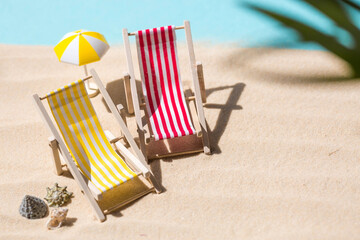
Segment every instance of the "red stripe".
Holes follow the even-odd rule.
[[[172,114],[171,113],[167,99],[167,97],[165,87],[163,72],[161,61],[161,56],[159,46],[160,48],[159,44],[158,33],[156,28],[153,29],[154,35],[155,46],[156,52],[157,60],[159,72],[160,84],[161,84],[162,96],[164,98],[164,102],[166,113],[167,116],[171,127],[171,129],[174,135],[175,138],[176,136],[177,138],[178,134],[175,128]]]
[[[184,121],[187,129],[190,135],[193,134],[194,134],[193,130],[190,126],[186,112],[183,102],[181,89],[180,88],[179,77],[177,69],[177,64],[175,50],[173,34],[171,26],[168,26],[169,40],[170,45],[171,49],[171,54],[174,72],[176,87],[178,98],[182,113],[184,117]]]
[[[176,106],[175,98],[172,86],[172,80],[170,70],[168,55],[166,45],[167,41],[166,40],[165,31],[165,27],[161,27],[160,29],[161,31],[161,35],[163,44],[163,48],[165,63],[167,78],[169,89],[171,101],[174,111],[176,119],[177,124],[181,133],[181,135],[185,135],[186,134],[181,123],[180,116],[178,110],[178,109]]]
[[[147,68],[146,58],[145,54],[143,36],[142,31],[138,31],[140,48],[142,64],[143,68],[145,84],[148,97],[147,95],[147,97],[149,104],[149,105],[151,112],[151,118],[154,114],[155,116],[156,117],[153,117],[156,130],[157,133],[161,134],[160,130],[155,113],[154,106],[152,100],[148,77]],[[149,96],[150,94],[150,98]]]
[[[151,36],[150,31],[148,28],[146,31],[147,43],[149,55],[150,65],[152,77],[153,86],[154,96],[155,94],[156,106],[154,107],[157,107],[163,127],[166,137],[166,138],[170,138],[170,134],[167,128],[163,112],[162,107],[160,104],[160,99],[158,91],[158,87],[157,85],[155,68],[153,59],[153,55],[151,43]],[[160,132],[160,139],[163,139],[164,137]]]

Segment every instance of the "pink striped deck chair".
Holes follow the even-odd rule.
[[[184,26],[176,27],[170,26],[141,30],[134,33],[128,33],[127,29],[123,29],[123,33],[129,72],[124,78],[129,113],[135,112],[140,142],[140,146],[145,156],[149,158],[156,158],[203,151],[210,154],[210,149],[205,117],[202,104],[206,99],[201,63],[196,64],[191,35],[190,26],[189,22],[185,21]],[[191,68],[194,84],[194,91],[185,96],[181,78],[177,50],[175,29],[185,29],[186,36],[190,59]],[[170,144],[172,140],[181,137],[192,138],[189,136],[195,136],[195,139],[202,144],[191,144],[190,148],[172,151],[167,147],[165,152],[149,154],[147,150],[150,146],[152,142],[163,140]],[[129,36],[135,35],[138,59],[141,79],[143,97],[139,99],[137,92],[129,41]],[[143,109],[148,120],[148,125],[149,131],[144,130],[145,125],[142,121],[141,110]],[[197,149],[193,149],[194,145]]]

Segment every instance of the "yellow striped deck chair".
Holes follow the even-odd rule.
[[[121,184],[136,176],[136,175],[126,164],[114,150],[107,139],[92,105],[86,91],[84,81],[80,80],[76,82],[52,92],[47,95],[47,100],[53,115],[69,149],[79,168],[86,178],[90,180],[100,191],[104,192]]]
[[[67,155],[63,156],[75,179],[79,181],[83,191],[85,187],[91,192],[92,198],[90,202],[101,221],[105,219],[104,214],[97,204],[96,200],[100,200],[103,193],[112,189],[140,175],[144,177],[148,182],[149,187],[147,191],[132,197],[135,199],[157,189],[153,185],[154,179],[150,180],[151,173],[143,163],[145,157],[137,158],[119,142],[119,138],[115,138],[110,132],[105,132],[101,125],[85,88],[84,80],[79,80],[49,93],[43,98],[39,98],[38,95],[34,95],[35,101],[54,137],[56,144],[50,144],[55,146],[59,145],[62,153],[70,153]],[[63,141],[61,139],[55,127],[52,123],[43,106],[40,100],[47,99],[52,115],[60,131]],[[111,101],[97,74],[95,79],[109,107],[114,109],[114,105]],[[118,111],[116,117],[126,138],[132,138],[121,117]],[[133,170],[116,151],[112,147],[110,141],[113,142],[122,155],[127,159],[133,168]],[[61,172],[60,158],[54,157],[56,169],[59,175]],[[130,144],[137,154],[142,154],[133,141]],[[123,205],[121,203],[110,209],[113,210]],[[76,174],[78,168],[80,171],[81,175]],[[62,145],[68,149],[66,150],[61,149]],[[109,142],[108,138],[112,138]]]

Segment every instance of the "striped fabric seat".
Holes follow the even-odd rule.
[[[78,167],[86,178],[88,179],[102,192],[109,190],[137,176],[126,164],[114,150],[107,139],[92,105],[86,91],[83,80],[78,81],[48,94],[47,98],[52,114],[61,132],[67,146]]]
[[[137,49],[140,68],[142,81],[142,88],[146,103],[146,107],[155,140],[167,139],[182,136],[195,134],[195,130],[193,126],[183,91],[178,63],[175,29],[173,26],[162,27],[138,31],[136,34]]]

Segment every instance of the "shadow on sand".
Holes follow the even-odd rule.
[[[211,145],[213,154],[217,154],[221,153],[221,148],[219,147],[219,143],[222,136],[225,131],[231,116],[233,110],[239,110],[243,109],[242,106],[238,105],[237,104],[243,91],[244,91],[245,85],[244,83],[237,83],[230,86],[224,86],[213,88],[207,89],[206,92],[207,96],[215,92],[227,89],[232,89],[229,95],[225,104],[221,104],[207,103],[204,108],[213,109],[220,109],[220,111],[214,128],[209,131]],[[210,129],[209,125],[207,129]]]
[[[221,91],[231,89],[231,91],[225,103],[224,104],[212,103],[206,103],[204,107],[207,109],[220,109],[220,111],[215,125],[212,130],[208,124],[209,136],[213,155],[221,153],[221,149],[219,145],[220,140],[226,129],[226,128],[231,116],[233,110],[241,110],[243,106],[237,105],[237,104],[243,91],[245,87],[245,83],[238,83],[229,86],[223,86],[212,88],[206,89],[206,95],[209,96],[212,94],[222,94]],[[124,83],[124,79],[117,79],[110,82],[105,86],[115,104],[122,104],[127,111],[125,95]],[[164,190],[166,189],[162,185],[162,179],[161,162],[171,162],[176,159],[182,159],[184,156],[179,156],[175,157],[167,158],[162,159],[152,160],[150,164],[150,168],[153,173],[155,178]],[[138,79],[136,82],[138,91],[141,90],[141,83]],[[106,105],[105,101],[103,100],[104,104]],[[133,137],[137,140],[136,136]],[[109,113],[111,111],[108,109]]]
[[[116,79],[106,84],[106,89],[115,105],[116,106],[121,103],[126,111],[124,112],[128,113],[128,111],[126,99],[125,94],[124,79],[122,78],[118,79]],[[111,112],[106,103],[104,99],[102,97],[102,101],[106,107],[106,108],[109,113]],[[136,82],[137,88],[137,89],[141,89],[141,82],[137,80]]]
[[[223,64],[224,69],[238,69],[246,78],[255,79],[260,79],[266,81],[283,84],[312,84],[336,82],[353,81],[357,79],[353,78],[349,72],[343,73],[330,73],[325,72],[320,75],[314,75],[313,72],[300,73],[296,71],[292,71],[292,73],[273,70],[265,70],[261,64],[255,65],[254,64],[250,65],[251,63],[256,61],[264,57],[268,58],[272,55],[277,55],[283,51],[287,51],[288,50],[273,48],[250,48],[242,49],[240,48],[235,50],[228,56],[226,60]],[[294,59],[289,59],[288,62],[297,61]],[[319,62],[319,67],[321,64]]]

